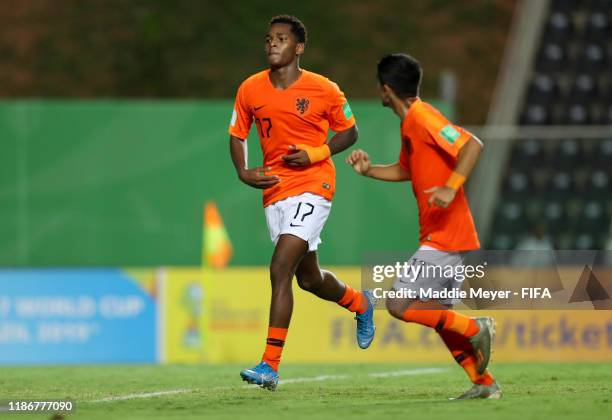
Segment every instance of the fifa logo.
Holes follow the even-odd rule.
[[[296,109],[301,113],[299,114],[303,114],[308,110],[309,104],[309,100],[306,98],[297,98],[296,101]]]

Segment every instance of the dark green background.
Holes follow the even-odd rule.
[[[299,63],[303,68],[328,76],[340,85],[350,99],[370,99],[376,97],[376,64],[383,55],[393,52],[407,52],[418,58],[425,70],[421,92],[424,97],[438,97],[440,74],[449,70],[455,73],[458,81],[457,107],[462,124],[481,124],[485,121],[516,0],[421,0],[417,1],[395,0],[319,0],[272,2],[263,0],[172,0],[23,0],[0,11],[0,50],[2,54],[0,70],[0,98],[122,98],[207,99],[233,97],[237,85],[250,73],[269,67],[263,50],[265,33],[271,17],[280,13],[291,13],[301,18],[308,29],[308,43]]]
[[[260,191],[247,187],[237,179],[229,157],[227,128],[232,107],[231,100],[213,101],[13,101],[0,103],[0,135],[2,146],[0,157],[0,266],[91,265],[191,265],[200,263],[202,231],[202,205],[207,200],[216,200],[235,249],[232,265],[266,264],[272,251],[263,214]],[[403,250],[416,247],[418,235],[416,206],[408,183],[383,183],[358,177],[343,162],[347,152],[334,158],[338,171],[337,192],[330,218],[323,232],[320,258],[323,263],[358,264],[364,251]],[[399,120],[376,101],[351,101],[361,134],[357,146],[369,151],[375,162],[395,162],[399,148]],[[253,128],[249,140],[250,165],[259,165],[262,161],[258,142]]]

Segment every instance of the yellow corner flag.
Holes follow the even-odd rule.
[[[224,268],[230,261],[233,251],[230,240],[217,207],[215,203],[211,201],[205,203],[203,218],[203,241],[202,262],[204,266],[210,266],[214,268]]]

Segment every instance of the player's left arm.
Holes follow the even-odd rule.
[[[433,204],[444,208],[447,208],[455,198],[456,193],[466,181],[471,173],[478,159],[482,149],[482,142],[472,135],[463,145],[459,151],[457,158],[457,162],[455,167],[444,186],[433,186],[424,192],[432,194],[427,202],[431,205]]]
[[[345,150],[354,144],[357,140],[358,136],[358,132],[354,116],[350,106],[344,94],[336,84],[328,80],[324,85],[327,95],[326,101],[328,106],[326,112],[326,116],[329,123],[329,128],[336,133],[329,141],[320,146],[314,146],[299,144],[290,146],[289,150],[291,154],[285,155],[283,158],[286,164],[290,166],[307,166],[327,159],[331,156]]]
[[[343,151],[355,144],[358,138],[358,129],[356,123],[354,125],[342,131],[336,133],[327,143],[330,150],[331,155],[334,155]]]
[[[356,124],[346,129],[338,132],[323,146],[316,147],[305,145],[291,145],[289,148],[290,154],[283,156],[283,159],[287,165],[299,167],[302,166],[308,166],[314,163],[324,160],[333,155],[341,152],[349,148],[357,141],[358,135],[358,130]]]

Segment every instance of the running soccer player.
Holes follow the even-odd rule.
[[[462,185],[470,174],[480,154],[482,142],[467,131],[449,122],[441,113],[418,97],[422,71],[419,62],[407,54],[391,54],[382,58],[378,64],[377,74],[383,106],[389,107],[401,120],[401,147],[398,162],[386,165],[372,165],[368,154],[361,150],[354,150],[346,160],[358,174],[385,181],[412,181],[412,189],[418,204],[420,230],[420,247],[410,260],[411,264],[421,266],[456,267],[462,264],[462,256],[466,251],[477,250],[480,246],[472,217]],[[387,308],[391,315],[406,322],[416,323],[435,329],[455,359],[466,372],[474,385],[458,399],[487,398],[501,398],[502,392],[495,379],[487,369],[495,331],[492,317],[471,318],[451,310],[453,300],[429,300],[420,294],[423,287],[441,291],[459,288],[461,283],[453,278],[426,278],[424,274],[437,270],[421,270],[417,276],[398,278],[393,285],[394,290],[408,289],[416,292],[417,299],[387,299]]]
[[[265,49],[270,69],[255,73],[239,86],[229,129],[231,157],[240,180],[251,187],[263,189],[263,203],[270,236],[275,245],[270,265],[270,277],[272,290],[267,341],[261,363],[240,373],[243,380],[273,391],[278,384],[278,369],[293,309],[292,280],[295,274],[299,286],[322,299],[335,302],[356,314],[358,346],[366,349],[373,340],[375,329],[373,321],[373,297],[370,292],[357,291],[337,279],[334,274],[319,267],[316,250],[321,241],[320,234],[331,210],[331,202],[335,189],[335,170],[331,157],[353,145],[358,137],[355,119],[345,96],[336,84],[325,77],[299,68],[299,59],[304,51],[307,35],[303,23],[294,16],[278,15],[270,21],[265,41]],[[253,120],[257,126],[264,163],[263,167],[247,168],[246,141]],[[328,129],[337,133],[327,142]]]

